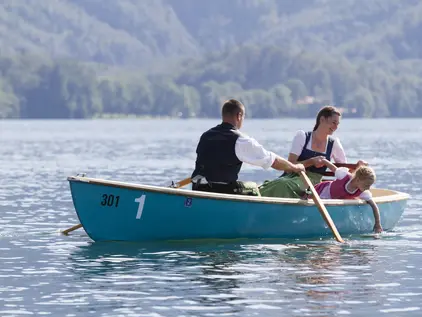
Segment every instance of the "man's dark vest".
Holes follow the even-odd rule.
[[[201,175],[205,177],[209,183],[215,182],[230,183],[236,182],[243,163],[238,159],[235,153],[235,144],[238,138],[241,134],[233,125],[223,122],[223,123],[214,127],[202,134],[196,150],[197,156],[195,169],[191,176],[192,178],[198,175]]]

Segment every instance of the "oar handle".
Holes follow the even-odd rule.
[[[333,164],[337,167],[345,167],[351,169],[355,169],[359,166],[357,164],[353,163],[335,163]]]
[[[178,188],[183,187],[187,185],[192,181],[190,177],[189,177],[171,185],[170,187],[173,188]]]

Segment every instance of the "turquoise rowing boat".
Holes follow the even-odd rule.
[[[199,239],[276,238],[315,238],[332,237],[332,233],[312,200],[243,196],[199,192],[190,190],[144,185],[78,176],[68,177],[74,206],[79,220],[89,237],[95,241],[149,241]],[[367,203],[361,200],[323,200],[326,207],[341,236],[357,234],[366,234],[372,232],[374,221],[372,209]],[[379,206],[382,226],[385,231],[391,231],[402,217],[409,195],[401,192],[385,189],[371,189],[374,200]]]

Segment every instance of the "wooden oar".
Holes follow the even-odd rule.
[[[344,241],[340,235],[325,206],[321,200],[312,183],[308,177],[305,172],[300,172],[300,175],[305,184],[308,186],[312,193],[312,198],[317,206],[321,214],[325,221],[328,225],[333,233],[335,237],[338,242],[344,243]]]
[[[67,235],[69,235],[67,234],[82,227],[82,224],[78,224],[76,225],[75,225],[63,231],[62,230],[62,234]]]
[[[183,187],[189,184],[189,182],[190,184],[192,180],[191,178],[187,178],[185,179],[184,179],[178,182],[171,185],[170,187],[173,188],[178,188]]]
[[[180,188],[185,186],[191,183],[191,178],[187,178],[175,183],[174,183],[168,187],[175,188]],[[77,224],[63,231],[62,230],[62,234],[66,235],[69,233],[82,227],[82,224]]]

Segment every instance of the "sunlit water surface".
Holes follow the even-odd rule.
[[[0,316],[199,316],[421,316],[422,276],[421,176],[422,120],[360,120],[344,119],[336,135],[340,137],[350,162],[366,159],[377,172],[377,187],[399,190],[411,195],[402,220],[393,232],[383,234],[379,239],[369,236],[348,237],[346,245],[341,245],[332,240],[292,240],[256,241],[252,240],[148,243],[93,243],[81,228],[64,237],[59,231],[78,223],[73,207],[66,177],[83,172],[88,176],[123,181],[166,186],[170,183],[190,176],[194,164],[196,144],[201,133],[219,122],[215,120],[15,121],[2,121],[0,125]],[[313,120],[248,120],[243,129],[269,149],[286,157],[296,129],[312,129]],[[244,165],[240,178],[259,182],[279,176],[279,172]]]

